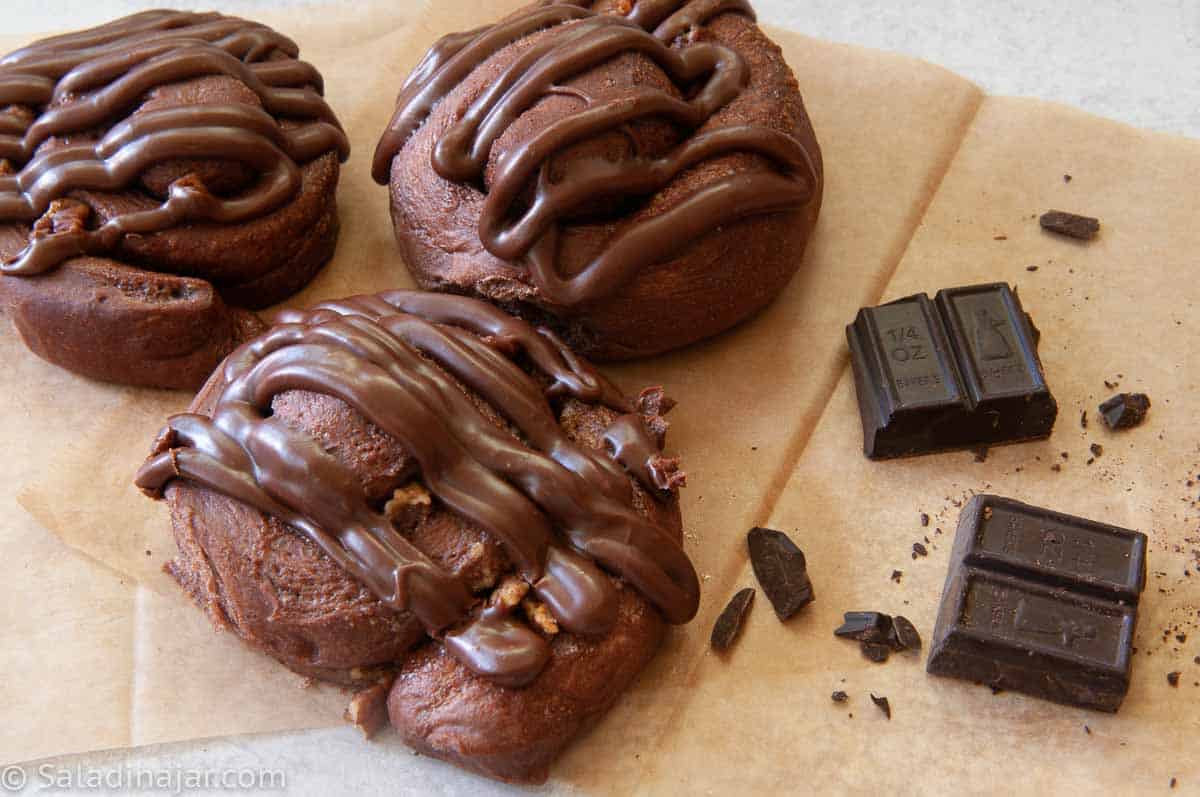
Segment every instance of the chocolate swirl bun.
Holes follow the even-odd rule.
[[[179,556],[168,569],[217,622],[298,672],[346,684],[372,680],[382,671],[400,670],[390,698],[392,720],[410,742],[424,751],[504,779],[543,779],[549,762],[578,731],[601,714],[653,655],[667,623],[686,623],[697,611],[697,575],[682,548],[677,492],[684,475],[661,453],[669,403],[656,388],[631,401],[553,336],[476,299],[398,291],[319,305],[309,312],[282,312],[275,327],[234,351],[197,397],[189,414],[172,417],[135,481],[145,492],[169,500]]]
[[[322,76],[298,57],[296,43],[263,25],[217,14],[150,11],[77,33],[42,40],[0,59],[0,299],[30,349],[49,361],[96,379],[141,385],[196,388],[238,343],[262,329],[257,317],[239,308],[254,309],[276,303],[303,287],[332,255],[337,235],[335,193],[340,161],[348,156],[348,141],[322,95]]]
[[[556,330],[576,351],[596,359],[624,359],[666,351],[720,332],[758,311],[776,296],[798,268],[820,208],[823,186],[821,155],[794,77],[778,49],[758,28],[748,0],[544,0],[493,25],[444,38],[433,47],[403,86],[394,117],[376,149],[373,177],[390,185],[392,214],[399,247],[421,287],[484,298]]]

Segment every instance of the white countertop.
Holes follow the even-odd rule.
[[[992,94],[1033,96],[1061,102],[1144,128],[1200,137],[1200,1],[1193,0],[1059,0],[1055,3],[975,0],[948,3],[920,0],[903,4],[880,0],[755,0],[761,20],[819,37],[905,53],[938,63],[973,80]],[[489,791],[481,781],[439,768],[437,782],[411,782],[410,753],[394,739],[365,745],[355,729],[341,729],[204,741],[49,760],[38,764],[49,768],[234,771],[264,768],[283,770],[287,788],[263,793],[423,795]],[[4,27],[9,33],[88,25],[152,5],[209,7],[214,3],[55,0],[53,12],[47,0],[5,0]],[[247,16],[267,0],[235,0],[224,6]],[[28,793],[37,793],[39,765],[30,765]]]

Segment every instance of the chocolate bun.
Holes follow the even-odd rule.
[[[366,687],[395,676],[387,702],[391,721],[414,748],[493,777],[528,782],[545,780],[550,763],[572,739],[604,713],[655,653],[668,624],[688,622],[698,609],[698,578],[682,547],[678,462],[661,454],[670,402],[655,388],[629,399],[553,336],[480,301],[457,296],[397,291],[282,313],[275,327],[234,351],[198,395],[189,413],[171,418],[135,481],[149,496],[167,499],[179,554],[167,569],[215,622],[297,672],[344,685]]]
[[[337,236],[336,188],[340,163],[348,154],[348,141],[323,98],[320,73],[298,58],[296,43],[263,25],[217,14],[149,11],[76,33],[41,40],[0,60],[0,301],[30,349],[45,359],[91,378],[137,385],[196,389],[235,346],[263,329],[251,310],[277,303],[304,287],[332,256]]]
[[[554,330],[578,352],[594,359],[626,359],[656,354],[717,334],[755,313],[775,298],[797,270],[819,214],[824,185],[821,155],[795,79],[777,46],[758,28],[747,0],[581,0],[537,3],[489,27],[444,38],[435,45],[403,86],[395,115],[376,149],[373,177],[389,187],[396,239],[415,280],[426,289],[480,297]]]

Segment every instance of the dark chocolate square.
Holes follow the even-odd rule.
[[[1146,537],[1139,533],[989,495],[978,495],[967,504],[961,517],[927,667],[930,673],[974,681],[998,689],[1017,691],[1061,703],[1106,711],[1117,711],[1128,689],[1138,600],[1145,583]]]

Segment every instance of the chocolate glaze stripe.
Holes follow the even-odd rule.
[[[515,16],[510,22],[484,27],[468,34],[453,34],[437,42],[406,83],[397,102],[397,111],[376,148],[372,171],[373,178],[382,185],[387,183],[392,160],[437,104],[482,63],[508,45],[540,30],[558,25],[570,20],[588,18],[592,13],[575,5],[552,5],[531,10],[527,13]]]
[[[656,90],[598,105],[579,93],[587,108],[544,129],[529,142],[506,153],[498,163],[479,220],[480,241],[494,256],[512,262],[524,261],[543,297],[562,306],[574,305],[614,293],[640,269],[675,256],[697,238],[726,222],[805,206],[813,198],[818,177],[809,152],[791,136],[766,128],[743,126],[718,129],[697,136],[657,161],[638,157],[622,163],[583,161],[571,165],[571,173],[554,185],[538,177],[551,157],[579,142],[645,118],[665,118],[695,130],[744,91],[750,77],[744,60],[730,48],[704,43],[673,48],[666,45],[688,30],[726,12],[754,15],[746,0],[638,3],[627,18],[597,14],[569,4],[543,4],[525,10],[493,26],[446,38],[436,44],[404,86],[394,118],[376,150],[373,177],[387,183],[392,160],[440,100],[472,72],[506,45],[554,24],[568,28],[559,36],[546,38],[521,54],[435,143],[432,168],[445,180],[481,184],[494,143],[526,111],[546,96],[566,92],[559,83],[624,53],[638,52],[651,58],[676,82],[685,86],[707,76],[705,87],[687,102]],[[588,266],[567,279],[557,269],[557,223],[583,204],[604,197],[649,196],[663,189],[688,168],[711,158],[741,152],[761,155],[776,166],[732,175],[685,199],[657,218],[628,225]],[[513,212],[532,183],[536,194],[522,217],[512,223]]]
[[[655,37],[664,42],[669,43],[692,28],[698,27],[723,13],[737,13],[752,19],[757,19],[749,0],[692,0],[681,5],[678,0],[639,0],[627,17],[644,29],[653,31]]]
[[[349,155],[348,141],[321,95],[321,78],[312,66],[298,60],[295,42],[263,26],[234,18],[163,11],[140,14],[87,31],[44,40],[0,60],[0,106],[10,106],[0,133],[0,158],[22,168],[19,174],[0,177],[0,221],[30,223],[53,207],[53,202],[77,190],[121,191],[131,186],[150,165],[179,158],[206,158],[237,161],[255,169],[263,178],[252,190],[236,198],[215,198],[200,182],[185,176],[171,186],[161,206],[108,219],[96,229],[76,229],[35,236],[23,251],[0,267],[3,273],[31,275],[45,272],[74,255],[108,253],[125,234],[158,232],[191,220],[233,224],[264,216],[290,201],[302,188],[298,165],[335,149],[343,159]],[[197,105],[139,113],[117,122],[99,142],[71,144],[37,157],[37,149],[48,140],[111,125],[155,87],[216,74],[235,78],[256,94],[263,106]],[[284,130],[277,118],[297,119],[303,123]],[[36,117],[21,108],[42,108]]]
[[[616,620],[616,594],[595,563],[624,577],[675,623],[688,621],[699,603],[697,575],[677,541],[636,512],[627,476],[611,457],[575,445],[558,426],[544,394],[603,402],[624,411],[632,406],[610,384],[551,337],[483,303],[459,297],[398,291],[281,313],[277,327],[231,354],[222,374],[225,381],[210,418],[192,414],[173,417],[137,477],[138,486],[157,498],[175,477],[206,485],[278,518],[303,533],[393,609],[410,611],[474,671],[510,685],[529,682],[550,655],[546,643],[493,597],[478,613],[465,586],[412,547],[368,501],[355,476],[311,439],[270,416],[273,397],[289,390],[310,390],[340,398],[403,444],[419,465],[424,482],[442,503],[499,538],[522,574],[565,629],[582,634],[605,634]],[[630,412],[615,422],[608,438],[632,472],[653,482],[652,465],[661,460],[661,450],[641,416]],[[460,389],[462,383],[500,411],[531,447],[487,420]],[[549,384],[546,388],[509,359],[524,354]]]

